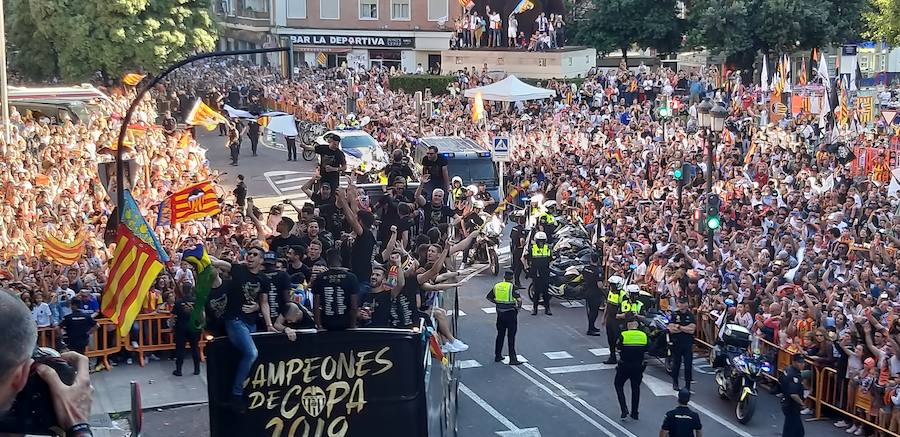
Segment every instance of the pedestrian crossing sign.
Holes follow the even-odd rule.
[[[509,162],[510,146],[510,141],[509,137],[505,136],[497,136],[493,138],[493,151],[492,155],[495,162]]]

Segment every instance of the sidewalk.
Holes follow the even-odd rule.
[[[151,361],[145,366],[121,364],[109,371],[97,372],[90,376],[95,389],[92,408],[92,414],[107,414],[127,412],[131,410],[130,382],[135,381],[140,384],[142,399],[142,406],[144,410],[175,405],[202,403],[208,402],[205,363],[201,366],[201,374],[196,376],[191,373],[193,367],[189,359],[185,364],[186,374],[180,378],[171,374],[174,369],[174,361],[162,360]]]

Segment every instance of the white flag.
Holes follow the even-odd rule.
[[[817,78],[821,79],[826,89],[826,91],[830,91],[831,85],[828,70],[827,60],[824,53],[820,52],[820,57],[818,66],[817,71]]]
[[[767,57],[764,53],[762,60],[761,75],[761,89],[768,92],[769,87],[768,78]]]

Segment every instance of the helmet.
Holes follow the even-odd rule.
[[[617,275],[614,275],[608,278],[608,282],[614,285],[619,286],[623,285],[625,281],[624,280],[623,278]]]
[[[550,201],[545,202],[543,206],[548,209],[556,207],[556,201],[552,200],[548,200]]]
[[[462,183],[462,178],[459,176],[454,176],[451,181],[452,183],[459,182],[461,185]]]
[[[473,203],[473,208],[483,209],[484,207],[484,202],[480,200],[475,200]]]
[[[547,240],[547,236],[545,232],[541,231],[540,231],[536,233],[535,238],[537,240]]]
[[[629,294],[636,294],[640,293],[640,286],[636,284],[629,284],[629,285],[625,287]]]
[[[475,185],[473,184],[466,187],[467,192],[468,191],[474,195],[474,194],[478,193],[478,187]]]

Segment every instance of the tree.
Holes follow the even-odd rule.
[[[602,53],[609,53],[619,50],[625,58],[630,47],[635,46],[643,48],[654,48],[663,53],[669,53],[678,50],[681,45],[683,24],[676,12],[676,0],[593,0],[580,10],[581,20],[577,21],[573,30],[575,42],[594,47]]]
[[[14,49],[11,58],[12,65],[33,79],[60,77],[66,80],[82,80],[99,71],[106,77],[117,77],[124,72],[142,69],[153,72],[194,52],[212,50],[217,38],[217,28],[210,14],[210,0],[12,0],[7,2],[9,22],[9,40]]]
[[[873,0],[873,8],[865,14],[865,19],[867,27],[866,36],[872,39],[880,40],[884,40],[889,44],[893,46],[900,44],[900,1],[896,0]]]
[[[690,30],[688,40],[690,45],[705,48],[714,54],[724,54],[729,62],[746,71],[753,63],[758,53],[780,53],[841,43],[857,38],[863,29],[862,17],[868,6],[868,0],[694,0],[688,6],[688,19]]]

